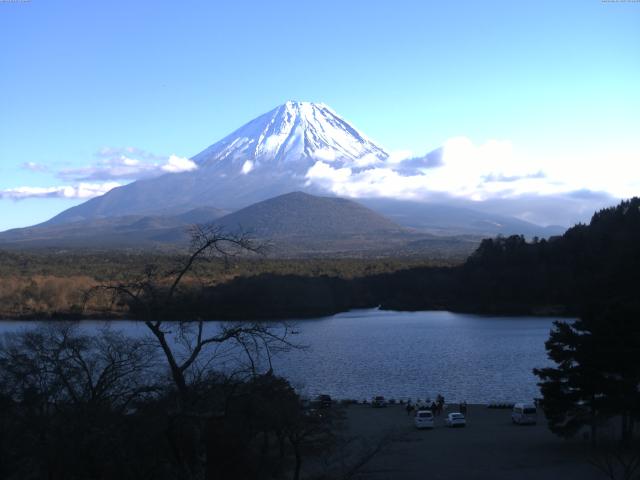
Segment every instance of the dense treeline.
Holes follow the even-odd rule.
[[[87,316],[128,317],[130,313],[127,305],[112,304],[106,300],[94,299],[86,304],[84,293],[96,285],[124,281],[141,275],[151,266],[162,271],[170,271],[183,259],[185,255],[116,251],[92,252],[12,252],[0,251],[0,318],[44,319],[49,318],[73,318]],[[427,258],[383,259],[280,259],[239,257],[225,259],[212,259],[198,263],[185,279],[185,285],[190,285],[193,290],[185,289],[182,300],[185,304],[175,308],[187,308],[187,301],[200,296],[203,286],[210,287],[228,282],[237,278],[241,282],[253,282],[252,278],[264,274],[268,278],[294,276],[307,278],[322,277],[341,279],[355,278],[400,270],[419,265],[451,265],[461,260],[447,261]],[[206,317],[212,314],[202,312]]]
[[[327,314],[348,309],[379,306],[400,310],[443,309],[484,313],[512,314],[553,314],[576,315],[591,304],[639,302],[635,289],[640,279],[640,199],[635,198],[594,214],[590,225],[580,224],[570,229],[561,237],[528,242],[521,236],[502,237],[484,240],[474,254],[462,265],[450,267],[419,266],[352,278],[323,275],[308,277],[289,275],[262,274],[248,278],[238,278],[223,285],[204,289],[197,297],[182,297],[172,314],[179,315],[180,310],[207,317],[207,311],[223,317],[278,317]]]
[[[542,305],[563,305],[576,312],[592,303],[613,302],[627,302],[637,299],[635,288],[640,272],[640,200],[635,198],[594,214],[589,225],[578,225],[568,230],[562,237],[528,243],[520,237],[511,237],[507,239],[485,240],[462,269],[472,281],[478,295],[494,297],[496,302],[505,302],[512,298],[515,302]]]
[[[184,257],[187,251],[162,254],[143,251],[114,250],[94,251],[87,250],[13,251],[0,250],[0,278],[15,277],[28,278],[36,276],[76,277],[85,276],[101,281],[125,279],[138,272],[142,272],[150,264],[162,269],[171,268]],[[306,276],[328,275],[349,278],[394,271],[419,265],[442,266],[458,265],[467,258],[462,256],[446,258],[424,255],[417,255],[413,257],[393,258],[304,258],[236,257],[223,260],[203,262],[197,265],[198,274],[212,280],[224,280],[239,276],[254,276],[262,273],[291,274]]]
[[[323,315],[354,308],[376,307],[403,310],[439,309],[502,314],[579,314],[587,303],[634,299],[640,268],[640,199],[635,198],[596,213],[589,225],[580,224],[570,229],[561,237],[528,241],[522,236],[500,237],[484,240],[466,263],[455,265],[425,259],[379,260],[345,259],[333,260],[217,259],[198,262],[183,281],[183,287],[161,311],[168,318],[273,318]],[[118,257],[114,252],[104,256],[84,254],[80,257],[62,255],[34,256],[4,253],[2,267],[4,275],[0,281],[0,313],[6,317],[55,316],[55,312],[74,313],[83,307],[77,287],[109,283],[124,281],[142,274],[150,263],[158,270],[167,270],[183,257],[167,255],[145,257],[128,254]],[[106,299],[95,299],[84,310],[84,315],[139,316],[136,306],[126,302],[109,303]],[[60,267],[56,277],[46,277],[55,271],[56,265]],[[14,276],[18,270],[29,274],[25,276]]]

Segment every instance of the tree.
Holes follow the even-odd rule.
[[[154,354],[145,341],[128,338],[117,332],[105,329],[93,335],[82,334],[74,323],[42,325],[34,329],[5,335],[0,343],[0,464],[0,478],[101,478],[106,466],[113,469],[131,464],[132,454],[125,446],[128,439],[126,421],[133,406],[158,391],[150,375]]]
[[[193,271],[198,262],[221,257],[225,259],[243,253],[260,254],[264,247],[256,243],[244,233],[228,234],[216,225],[197,225],[192,228],[190,252],[176,268],[168,272],[161,272],[157,266],[148,266],[141,277],[130,282],[123,282],[95,287],[88,293],[87,298],[97,291],[109,291],[112,295],[112,302],[124,302],[129,304],[132,313],[142,319],[163,353],[183,407],[188,400],[189,388],[189,371],[202,360],[203,351],[209,346],[234,343],[242,349],[251,363],[255,373],[256,363],[254,357],[262,351],[266,353],[270,367],[270,350],[292,345],[287,341],[288,329],[286,325],[277,325],[258,322],[236,322],[224,324],[216,331],[206,328],[206,322],[201,318],[191,318],[187,308],[186,319],[180,310],[187,307],[188,299],[181,290],[184,279]],[[214,306],[209,306],[208,315],[215,316]],[[181,318],[176,322],[167,323],[166,318]],[[169,335],[174,335],[175,342],[170,341]]]
[[[618,446],[617,447],[606,449],[600,452],[596,452],[590,457],[589,463],[611,480],[640,480],[640,448],[631,449]]]
[[[551,430],[561,436],[570,437],[586,426],[590,426],[592,439],[596,440],[597,426],[615,416],[621,417],[621,440],[627,444],[631,439],[635,422],[640,416],[640,320],[640,316],[634,308],[610,305],[592,308],[575,323],[555,322],[546,346],[549,358],[558,366],[533,370],[541,380],[539,384],[543,395],[542,406],[548,419]]]
[[[204,301],[201,297],[194,300],[182,289],[185,278],[193,272],[199,262],[221,257],[225,259],[241,253],[259,254],[263,247],[253,242],[245,233],[229,234],[214,225],[193,227],[190,252],[176,268],[168,272],[161,272],[157,266],[148,266],[141,277],[131,282],[123,282],[95,287],[89,294],[100,291],[109,291],[112,295],[112,302],[123,302],[129,305],[131,312],[142,320],[156,341],[165,359],[176,393],[176,408],[169,414],[166,434],[176,461],[180,466],[183,478],[204,478],[207,464],[205,438],[206,420],[217,415],[212,405],[202,401],[204,395],[197,390],[199,376],[211,370],[216,348],[224,346],[236,347],[247,359],[247,372],[250,377],[258,375],[261,367],[271,371],[271,352],[292,346],[287,338],[289,330],[286,324],[251,322],[228,322],[214,329],[207,325],[201,314],[210,318],[216,316],[214,306],[208,305],[204,309],[200,304]],[[194,302],[199,308],[193,308]],[[166,321],[173,318],[178,321]]]

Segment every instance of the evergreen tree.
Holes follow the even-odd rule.
[[[533,370],[541,378],[540,386],[543,397],[542,406],[548,420],[550,429],[556,434],[566,437],[572,436],[585,426],[590,426],[594,441],[598,425],[617,415],[622,419],[621,435],[624,443],[631,439],[634,424],[640,417],[640,321],[638,311],[630,307],[609,305],[590,310],[574,323],[556,322],[546,345],[549,358],[558,366]]]

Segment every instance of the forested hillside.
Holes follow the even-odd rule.
[[[576,315],[593,303],[622,303],[629,305],[638,302],[637,287],[640,277],[640,198],[634,198],[594,214],[589,225],[576,225],[562,236],[528,242],[522,236],[500,237],[484,240],[475,252],[464,264],[457,266],[419,266],[355,278],[345,281],[328,276],[305,279],[267,275],[233,281],[206,292],[207,301],[201,306],[231,316],[238,314],[265,316],[286,315],[288,306],[290,315],[310,312],[312,306],[323,306],[327,313],[353,308],[378,306],[399,310],[442,309],[483,313],[514,314],[547,314]],[[243,298],[250,298],[252,302],[242,302]],[[315,313],[323,313],[320,307]]]
[[[441,309],[481,313],[577,315],[592,303],[638,304],[636,289],[640,279],[640,198],[634,198],[594,214],[589,225],[578,224],[559,237],[528,241],[522,236],[500,237],[484,240],[476,251],[463,263],[421,258],[409,259],[353,259],[279,260],[238,258],[230,259],[203,259],[189,271],[179,293],[162,312],[170,318],[276,318],[325,315],[354,308],[377,307],[400,310]],[[180,255],[98,254],[80,254],[34,255],[7,253],[1,255],[0,310],[4,318],[79,315],[82,310],[83,292],[95,284],[126,282],[139,277],[150,268],[170,272],[173,264],[180,261]],[[116,316],[136,316],[139,312],[125,301],[113,304],[104,300],[83,311],[83,315]]]

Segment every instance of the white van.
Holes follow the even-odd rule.
[[[415,425],[417,429],[428,428],[434,428],[434,418],[433,413],[429,410],[418,410],[415,415],[414,420]]]
[[[515,424],[537,424],[537,411],[536,406],[532,404],[522,403],[516,403],[513,408],[512,413],[512,422]]]

